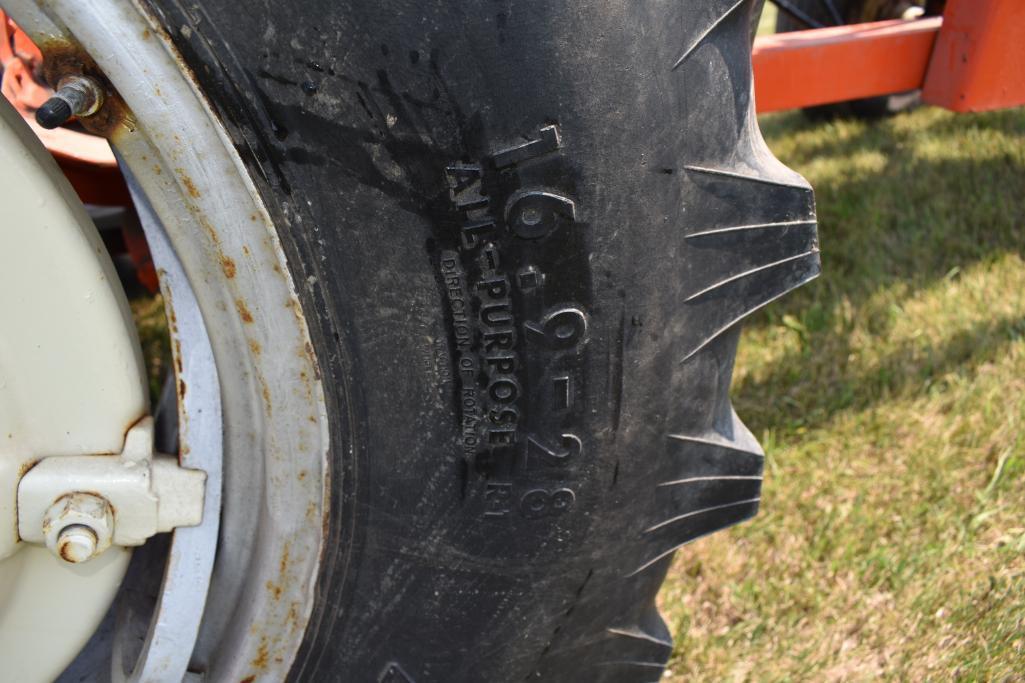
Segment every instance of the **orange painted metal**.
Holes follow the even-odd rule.
[[[136,217],[122,224],[121,235],[128,255],[135,267],[135,273],[139,283],[151,293],[156,293],[160,291],[159,279],[145,235]]]
[[[832,103],[922,89],[924,101],[958,111],[973,111],[1025,104],[1025,0],[947,0],[944,17],[876,22],[762,36],[755,40],[753,54],[756,106],[760,113]],[[127,205],[129,198],[115,161],[104,140],[66,128],[48,132],[33,126],[86,203]],[[3,94],[22,111],[32,125],[31,114],[50,95],[50,90],[34,81],[33,69],[42,56],[22,32],[0,10],[0,58],[3,62]]]
[[[947,0],[943,17],[943,26],[924,81],[923,101],[960,112],[988,110],[1025,104],[1025,0]]]
[[[41,127],[34,121],[34,112],[52,95],[52,90],[36,81],[35,74],[42,59],[42,54],[26,35],[0,9],[0,61],[3,67],[0,88],[3,96],[21,113],[23,118],[54,158],[82,201],[88,204],[132,207],[132,201],[111,149],[106,139],[64,127],[48,130]],[[158,278],[143,234],[137,220],[127,220],[122,227],[122,236],[126,251],[134,263],[139,282],[151,292],[159,291]]]
[[[116,165],[110,167],[82,162],[55,154],[50,150],[62,171],[83,203],[105,206],[131,206],[131,199],[122,175]]]
[[[753,54],[756,106],[759,113],[825,104],[913,90],[921,87],[942,20],[935,18],[884,21],[762,36],[755,40]]]
[[[34,73],[42,59],[40,51],[16,25],[0,10],[0,58],[3,68],[0,90],[21,114],[55,159],[83,202],[104,205],[129,205],[130,197],[106,139],[64,127],[51,130],[42,129],[35,123],[33,114],[52,93],[50,89],[36,81]]]
[[[0,89],[5,97],[19,108],[28,107],[38,108],[49,97],[49,90],[35,82],[32,66],[40,61],[41,55],[35,45],[31,43],[1,9],[0,11],[0,62],[3,68],[3,74]]]

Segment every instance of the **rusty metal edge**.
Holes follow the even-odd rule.
[[[127,667],[121,649],[126,651],[135,644],[129,642],[138,631],[134,629],[118,629],[114,637],[111,674],[114,681],[181,681],[187,673],[191,652],[195,645],[207,598],[218,539],[223,478],[223,455],[222,412],[217,371],[209,338],[192,288],[160,222],[130,172],[126,170],[126,182],[131,193],[159,275],[172,341],[172,352],[174,357],[181,465],[207,473],[202,522],[198,526],[176,529],[173,534],[159,598],[137,661]]]

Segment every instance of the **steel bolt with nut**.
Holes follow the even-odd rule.
[[[60,558],[70,563],[79,563],[89,560],[96,554],[98,542],[95,532],[88,526],[76,524],[64,528],[60,533],[57,540],[57,553]]]
[[[99,555],[111,545],[114,527],[112,508],[105,498],[94,494],[78,492],[66,495],[57,500],[47,511],[43,520],[43,530],[47,547],[59,558],[66,562],[75,564],[87,561]]]

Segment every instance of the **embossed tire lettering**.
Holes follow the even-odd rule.
[[[655,607],[655,597],[674,552],[699,537],[751,517],[759,506],[763,459],[759,446],[729,405],[729,387],[741,320],[817,275],[819,268],[814,199],[808,183],[771,157],[758,132],[752,99],[749,32],[758,0],[468,0],[430,3],[299,0],[243,10],[228,0],[147,0],[230,132],[273,219],[291,271],[266,276],[291,278],[302,299],[329,412],[331,509],[322,521],[325,540],[310,628],[291,668],[293,681],[643,683],[659,679],[673,642]],[[262,388],[289,397],[298,385]]]

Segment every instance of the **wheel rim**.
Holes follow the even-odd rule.
[[[315,579],[321,553],[328,478],[326,409],[306,325],[275,229],[244,167],[222,127],[183,68],[183,62],[158,24],[129,2],[90,3],[48,2],[44,12],[32,2],[6,2],[13,19],[46,51],[50,49],[79,49],[91,55],[123,99],[127,108],[105,130],[158,216],[193,288],[212,341],[224,410],[223,437],[225,472],[223,530],[203,625],[192,661],[214,679],[243,679],[251,675],[284,678],[304,633],[313,602]]]
[[[100,622],[123,576],[130,554],[126,548],[112,548],[86,565],[66,566],[46,548],[19,542],[16,498],[20,476],[41,458],[121,452],[126,430],[149,411],[138,342],[126,301],[109,258],[85,211],[59,170],[21,118],[5,100],[0,103],[0,193],[5,215],[0,235],[0,269],[4,279],[0,294],[0,317],[4,332],[0,339],[0,431],[7,437],[0,440],[0,563],[0,657],[11,680],[51,680],[67,665]]]

